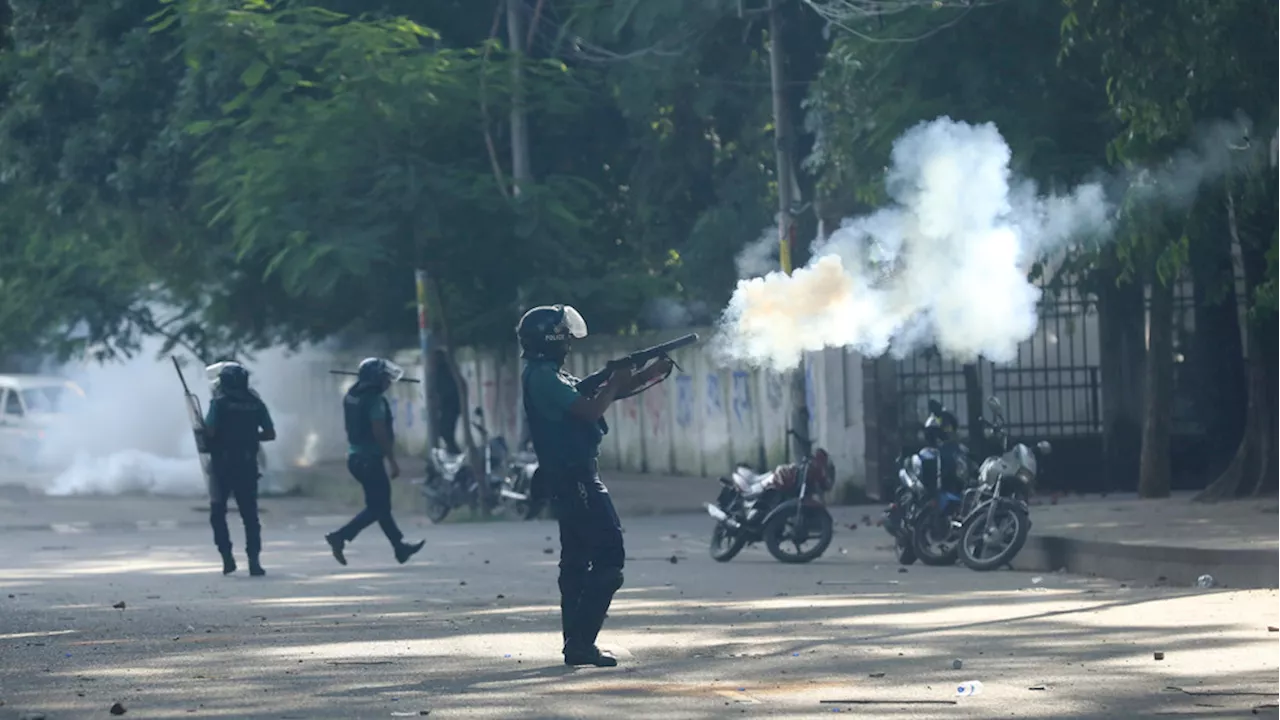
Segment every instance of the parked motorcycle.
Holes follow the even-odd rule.
[[[505,439],[501,436],[491,437],[485,425],[483,410],[476,408],[472,426],[480,435],[484,466],[479,474],[471,468],[466,452],[455,454],[438,445],[430,449],[427,465],[427,475],[421,487],[427,506],[427,517],[434,523],[440,523],[455,509],[466,506],[476,513],[484,503],[490,511],[506,505],[513,506],[528,499],[526,495],[514,492],[510,486],[511,480],[505,471],[509,453]],[[481,482],[487,483],[488,492],[481,496]]]
[[[763,540],[772,557],[783,563],[807,563],[821,556],[829,546],[833,537],[833,520],[822,499],[823,494],[832,488],[835,478],[834,466],[827,452],[820,448],[814,449],[808,440],[792,432],[805,446],[807,457],[800,462],[777,467],[774,471],[758,475],[745,465],[735,468],[732,478],[721,477],[719,481],[723,486],[715,504],[706,503],[707,513],[717,520],[710,543],[710,555],[718,562],[728,562],[746,546]],[[816,546],[802,550],[802,544],[816,539]],[[792,553],[784,545],[794,546]]]
[[[900,564],[905,566],[915,564],[917,557],[914,547],[913,533],[916,520],[927,495],[925,488],[918,477],[912,476],[910,459],[916,455],[916,448],[924,441],[923,425],[917,425],[916,440],[910,447],[905,445],[893,462],[897,470],[896,478],[897,482],[892,501],[882,514],[884,528],[895,541],[895,554]]]
[[[976,492],[980,500],[966,515],[961,526],[960,557],[965,566],[977,571],[989,571],[1008,564],[1024,546],[1031,526],[1028,500],[1033,491],[1038,469],[1036,454],[1048,456],[1052,450],[1050,443],[1043,440],[1037,443],[1034,451],[1025,444],[1017,443],[1011,449],[1001,402],[993,396],[987,403],[993,418],[983,432],[990,439],[999,441],[999,454],[987,458],[979,468]]]
[[[961,522],[978,502],[973,488],[974,466],[967,445],[956,442],[955,465],[951,478],[943,476],[940,428],[945,409],[937,400],[929,400],[930,413],[924,425],[926,446],[906,460],[904,469],[906,474],[918,481],[924,492],[917,495],[918,509],[911,524],[911,547],[918,559],[926,565],[945,566],[954,564],[959,554],[960,530]]]

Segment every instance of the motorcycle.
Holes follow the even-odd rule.
[[[1033,491],[1038,468],[1036,454],[1048,456],[1052,450],[1050,442],[1042,440],[1036,443],[1035,451],[1021,442],[1009,447],[1009,439],[1001,402],[994,396],[987,401],[994,420],[983,429],[988,439],[999,439],[1000,453],[987,458],[979,468],[977,492],[981,500],[966,516],[961,525],[960,558],[966,566],[975,571],[989,571],[1010,563],[1025,544],[1031,524],[1028,500]]]
[[[746,545],[763,541],[771,555],[780,562],[792,564],[807,563],[821,556],[829,546],[833,537],[833,521],[821,497],[832,487],[835,477],[834,466],[825,450],[813,448],[810,442],[792,431],[805,447],[807,455],[802,462],[779,466],[771,472],[758,475],[745,465],[735,468],[732,478],[719,477],[722,488],[715,503],[706,503],[706,510],[717,522],[712,534],[709,553],[718,562],[730,562]],[[818,540],[813,548],[803,551],[800,546],[812,539]],[[784,541],[795,547],[794,554],[784,549]]]
[[[948,479],[943,477],[941,452],[936,431],[942,427],[941,416],[947,411],[937,400],[929,400],[930,415],[924,424],[927,445],[904,462],[904,473],[920,483],[916,496],[918,509],[910,526],[912,551],[923,564],[934,566],[947,566],[956,563],[959,552],[961,522],[979,502],[973,482],[974,467],[968,447],[962,443],[956,444],[954,475]]]
[[[897,470],[897,482],[892,501],[882,514],[882,525],[895,542],[895,554],[900,564],[907,566],[914,564],[917,559],[913,539],[913,531],[918,515],[927,495],[925,487],[918,477],[911,474],[911,464],[909,460],[916,454],[915,450],[904,447],[893,462]],[[923,442],[923,426],[919,425],[917,431],[917,445]]]
[[[527,499],[527,495],[515,492],[510,488],[511,480],[506,473],[495,472],[495,468],[504,468],[509,454],[505,439],[501,436],[491,437],[484,423],[484,414],[480,408],[476,408],[472,427],[480,434],[484,467],[478,477],[468,461],[467,453],[451,453],[439,443],[429,451],[426,477],[421,487],[427,506],[427,517],[434,523],[440,523],[455,509],[466,506],[474,513],[480,509],[483,502],[489,512],[501,506],[513,506]],[[481,482],[487,483],[487,492],[481,497]]]

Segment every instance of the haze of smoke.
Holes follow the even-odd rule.
[[[54,372],[81,385],[88,397],[69,406],[66,412],[51,416],[39,453],[40,462],[58,472],[43,489],[51,495],[144,493],[201,496],[207,492],[201,471],[179,382],[168,356],[157,359],[160,340],[147,341],[133,359],[104,363],[72,363]],[[266,457],[265,483],[272,470],[307,463],[315,442],[308,443],[307,427],[289,411],[307,407],[305,383],[292,382],[305,373],[305,364],[319,351],[307,350],[296,354],[274,349],[258,353],[243,362],[251,371],[251,384],[270,407],[280,438],[263,446]],[[207,412],[210,391],[203,364],[189,359],[182,368],[189,385]]]
[[[1009,170],[1010,150],[993,124],[971,125],[944,117],[912,128],[895,142],[886,183],[892,205],[868,216],[846,220],[830,238],[814,247],[810,264],[787,276],[779,272],[740,281],[720,323],[719,349],[733,359],[781,371],[797,366],[804,352],[848,345],[875,357],[889,351],[902,356],[926,344],[936,344],[945,355],[963,359],[981,355],[998,362],[1015,359],[1018,344],[1032,336],[1037,325],[1036,306],[1041,291],[1026,279],[1031,262],[1082,232],[1106,232],[1111,212],[1100,184],[1086,184],[1065,195],[1040,195],[1029,182],[1015,182]]]
[[[780,224],[780,217],[775,214],[775,223],[770,227],[766,227],[758,238],[745,246],[735,258],[739,279],[746,279],[763,276],[780,270],[778,228]]]

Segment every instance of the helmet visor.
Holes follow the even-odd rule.
[[[404,369],[397,364],[389,360],[384,360],[384,367],[385,375],[391,383],[397,382],[404,377],[405,372]]]
[[[585,338],[588,334],[587,326],[583,318],[578,311],[571,306],[566,305],[564,308],[564,321],[570,334],[575,338]]]
[[[231,363],[225,361],[213,364],[206,367],[205,370],[208,381],[213,382],[217,380],[220,373],[223,368]]]

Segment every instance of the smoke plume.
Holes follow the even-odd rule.
[[[1037,324],[1036,306],[1041,293],[1026,277],[1032,262],[1083,232],[1106,232],[1111,212],[1100,184],[1086,184],[1065,195],[1041,195],[1031,183],[1012,178],[1009,148],[993,124],[971,125],[944,117],[912,128],[894,143],[886,184],[891,205],[869,216],[846,220],[830,238],[814,247],[811,263],[788,276],[778,272],[740,281],[720,323],[719,350],[737,360],[782,371],[797,366],[804,352],[848,345],[875,357],[889,351],[900,356],[932,343],[947,355],[961,359],[981,355],[998,362],[1015,358],[1018,344],[1032,336]]]
[[[57,369],[54,374],[74,381],[84,392],[84,399],[69,393],[58,412],[43,417],[43,437],[37,453],[39,488],[51,495],[144,493],[197,496],[207,493],[180,385],[169,357],[157,358],[160,340],[145,342],[139,353],[128,360],[72,363]],[[299,410],[308,407],[307,388],[294,380],[306,376],[305,365],[316,350],[296,354],[272,348],[242,361],[251,373],[251,384],[269,406],[280,439],[263,445],[266,461],[263,485],[270,488],[273,471],[308,463],[309,433]],[[188,384],[201,401],[202,410],[207,411],[210,391],[203,363],[189,359],[182,368]]]

